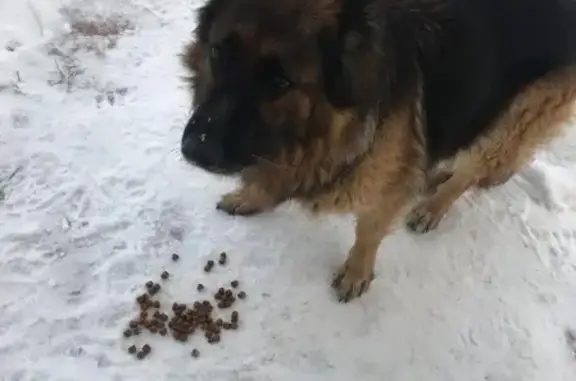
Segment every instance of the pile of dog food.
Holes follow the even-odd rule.
[[[190,337],[196,334],[204,336],[206,341],[211,344],[218,343],[225,331],[238,329],[240,322],[239,311],[233,310],[228,315],[230,319],[224,319],[215,311],[231,310],[237,300],[246,298],[246,293],[239,290],[240,284],[238,280],[232,280],[227,287],[220,287],[212,296],[212,301],[207,299],[194,301],[192,305],[174,302],[167,311],[155,297],[162,289],[161,284],[150,280],[145,284],[146,292],[137,297],[136,301],[139,306],[139,315],[130,321],[122,334],[126,339],[139,335],[146,330],[150,333],[172,338],[180,342],[187,342]],[[128,348],[128,352],[138,359],[145,359],[152,351],[152,347],[148,344],[144,344],[140,349],[133,345]],[[223,267],[227,262],[227,255],[224,251],[218,258],[218,264]],[[208,260],[204,268],[204,272],[211,272],[215,265],[214,260]],[[170,277],[169,272],[165,271],[160,275],[162,282],[168,281]],[[200,353],[199,349],[192,349],[191,357],[199,357]],[[196,288],[199,292],[206,292],[204,284],[198,284]],[[180,257],[176,254],[172,254],[172,261],[177,262]]]

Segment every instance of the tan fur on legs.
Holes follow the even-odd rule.
[[[455,159],[453,176],[438,188],[436,192],[415,207],[408,217],[407,224],[412,231],[423,233],[435,228],[453,203],[471,186],[489,187],[504,182],[531,160],[536,150],[549,142],[560,133],[564,125],[574,112],[573,106],[576,99],[576,67],[568,67],[550,74],[535,82],[518,95],[500,117],[486,135],[482,136],[467,150],[459,152]]]
[[[257,184],[250,184],[244,186],[233,192],[223,195],[217,205],[217,209],[221,210],[231,215],[241,215],[245,216],[257,214],[273,207],[277,204],[277,200],[273,197],[263,188]]]
[[[355,243],[349,252],[348,257],[335,276],[332,286],[334,287],[341,302],[347,302],[362,295],[368,288],[374,276],[374,268],[377,252],[382,240],[389,232],[396,217],[402,213],[409,197],[407,192],[398,192],[389,196],[383,205],[376,206],[357,215]]]

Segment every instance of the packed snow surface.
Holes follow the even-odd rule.
[[[0,0],[0,381],[242,380],[490,381],[576,381],[576,257],[576,128],[568,128],[566,136],[537,156],[533,164],[504,185],[483,193],[465,195],[436,231],[420,237],[408,233],[401,227],[381,245],[376,278],[368,294],[349,304],[338,304],[329,286],[332,275],[353,242],[353,220],[348,216],[330,216],[313,222],[296,206],[287,204],[272,212],[250,218],[229,218],[213,208],[221,193],[232,190],[235,180],[217,178],[183,163],[177,148],[190,106],[178,57],[195,24],[194,9],[201,3],[184,0]],[[163,269],[173,273],[160,295],[163,302],[196,300],[198,281],[212,289],[237,277],[250,297],[238,306],[242,319],[241,330],[225,334],[218,345],[208,345],[200,336],[184,344],[146,333],[135,339],[122,339],[122,330],[137,310],[133,300],[148,279],[157,279]],[[202,272],[203,263],[225,249],[229,253],[230,264],[207,275]],[[154,348],[148,359],[139,362],[126,352],[128,345],[148,343]],[[182,256],[177,264],[169,259],[174,251]],[[197,360],[189,355],[194,347],[202,352]]]

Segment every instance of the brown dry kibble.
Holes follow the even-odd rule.
[[[151,348],[150,345],[146,344],[142,347],[142,351],[146,353],[150,353],[151,352]]]
[[[237,280],[233,280],[231,283],[231,287],[233,288],[237,288],[239,285],[239,281]]]
[[[225,265],[227,261],[227,256],[226,252],[222,252],[220,255],[218,263],[221,265]]]
[[[233,297],[233,293],[232,290],[228,289],[227,291],[226,289],[225,296],[225,297],[229,299],[229,298]]]
[[[204,271],[207,272],[209,272],[213,269],[214,265],[215,264],[213,260],[208,260],[205,265],[204,267]]]
[[[159,334],[162,336],[166,336],[167,334],[167,329],[163,327],[159,330]]]
[[[141,321],[145,321],[148,317],[148,316],[147,312],[144,311],[140,313],[140,319]]]
[[[131,320],[129,323],[129,327],[133,329],[133,328],[137,328],[138,326],[138,322],[135,320]]]
[[[179,260],[179,255],[175,253],[173,254],[172,255],[172,260],[175,262]]]
[[[193,349],[191,353],[191,356],[195,358],[198,358],[200,354],[199,350],[197,349]]]
[[[143,294],[139,296],[136,299],[139,304],[141,304],[145,303],[148,299],[148,295],[147,294]]]
[[[135,328],[133,329],[132,330],[132,334],[135,335],[139,335],[141,332],[140,328]]]
[[[247,295],[246,294],[244,291],[240,291],[237,295],[239,299],[245,299]]]
[[[163,271],[161,274],[161,279],[166,280],[170,277],[170,275],[167,271]]]
[[[231,329],[231,323],[227,322],[224,322],[223,324],[223,328],[227,330]]]
[[[160,302],[157,300],[155,301],[154,301],[152,306],[155,308],[160,308],[161,306]]]
[[[161,287],[159,284],[155,284],[152,288],[148,289],[148,292],[149,296],[153,296],[157,294],[160,291]],[[152,303],[153,302],[149,301],[147,303],[146,301],[147,307],[150,307]]]
[[[221,318],[218,318],[216,322],[216,324],[220,327],[222,327],[224,322],[223,321]]]
[[[154,286],[154,282],[152,281],[147,281],[145,285],[147,289],[149,289],[153,287]]]
[[[199,291],[203,291],[205,288],[203,284],[198,284],[197,286],[197,290]]]
[[[147,353],[142,351],[141,351],[137,353],[137,358],[141,360],[142,359],[144,359],[147,355]]]
[[[133,345],[128,348],[128,352],[131,354],[135,354],[137,351],[137,349],[135,345]]]
[[[124,337],[127,338],[131,337],[133,332],[131,332],[133,331],[128,329],[124,331],[123,334]]]
[[[231,328],[232,330],[236,330],[238,327],[238,323],[236,322],[232,322],[231,324]]]
[[[239,313],[237,311],[233,311],[231,315],[231,319],[232,323],[237,323],[239,319]]]

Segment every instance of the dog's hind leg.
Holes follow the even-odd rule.
[[[567,67],[550,73],[529,85],[513,99],[510,105],[497,119],[494,125],[468,149],[460,152],[456,155],[452,177],[438,187],[434,193],[419,204],[408,214],[407,223],[409,229],[416,232],[423,233],[435,228],[454,202],[468,189],[475,186],[486,188],[503,183],[530,161],[536,151],[558,135],[574,111],[573,107],[576,100],[576,67]]]

